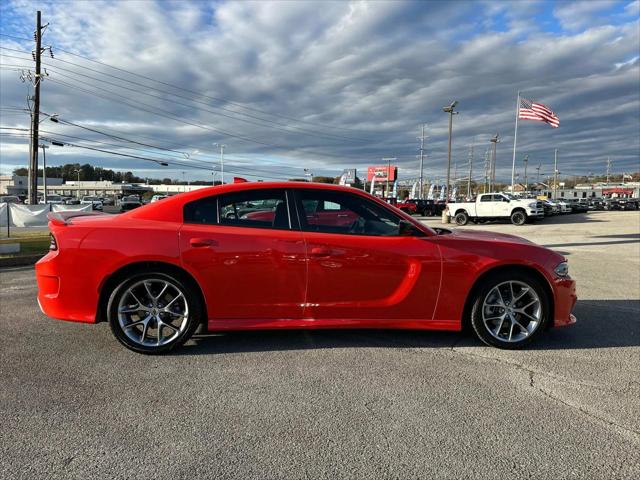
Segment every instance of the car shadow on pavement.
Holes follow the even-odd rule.
[[[566,247],[586,246],[601,245],[610,245],[627,244],[640,243],[640,239],[636,238],[626,240],[615,240],[600,242],[596,241],[594,242],[590,241],[584,242],[564,243],[554,244],[543,244],[542,246],[547,248]]]
[[[411,349],[418,348],[445,349],[485,346],[469,332],[441,332],[437,331],[320,329],[322,330],[285,330],[209,333],[197,334],[183,347],[175,351],[173,355],[212,355],[216,354],[342,348],[382,348]],[[612,348],[640,346],[640,300],[588,300],[578,302],[574,310],[578,321],[574,326],[548,329],[534,344],[527,348],[531,351]]]

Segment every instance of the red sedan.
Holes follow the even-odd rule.
[[[75,213],[50,213],[51,251],[36,264],[39,304],[46,315],[60,319],[91,323],[108,321],[116,338],[129,349],[145,353],[165,352],[185,342],[202,322],[211,331],[258,329],[343,328],[391,328],[459,331],[468,324],[483,342],[501,348],[520,348],[539,336],[546,328],[574,323],[575,283],[569,276],[566,260],[559,254],[515,236],[473,231],[433,229],[364,192],[347,187],[308,183],[281,182],[277,183],[242,183],[211,187],[179,195],[118,215]]]

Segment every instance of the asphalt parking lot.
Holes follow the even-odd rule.
[[[483,346],[471,336],[450,333],[377,331],[262,332],[199,336],[170,356],[152,357],[134,354],[117,344],[106,324],[84,325],[46,319],[37,308],[33,268],[0,271],[0,411],[1,415],[0,478],[287,478],[603,478],[640,478],[640,212],[591,212],[587,214],[557,217],[523,227],[501,224],[463,227],[514,233],[563,253],[569,259],[572,276],[578,280],[577,325],[550,331],[528,351],[502,351]],[[426,223],[442,226],[436,218]]]

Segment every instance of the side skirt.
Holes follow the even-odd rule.
[[[457,320],[435,320],[431,321],[421,320],[408,320],[404,319],[392,320],[348,319],[217,319],[213,320],[209,319],[207,326],[209,331],[250,330],[300,329],[356,329],[360,328],[367,329],[392,329],[425,330],[461,331],[461,322]]]

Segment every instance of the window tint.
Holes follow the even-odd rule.
[[[493,200],[493,196],[491,195],[482,195],[480,201],[483,202],[489,202]]]
[[[184,223],[209,224],[217,224],[217,197],[213,196],[197,200],[186,204],[184,208]]]
[[[289,214],[284,190],[252,190],[219,196],[219,224],[224,225],[259,228],[290,229],[290,223]]]
[[[303,210],[301,217],[303,229],[307,231],[316,232],[347,234],[355,235],[394,236],[399,234],[400,218],[388,210],[372,201],[360,196],[343,192],[320,190],[297,190]]]

